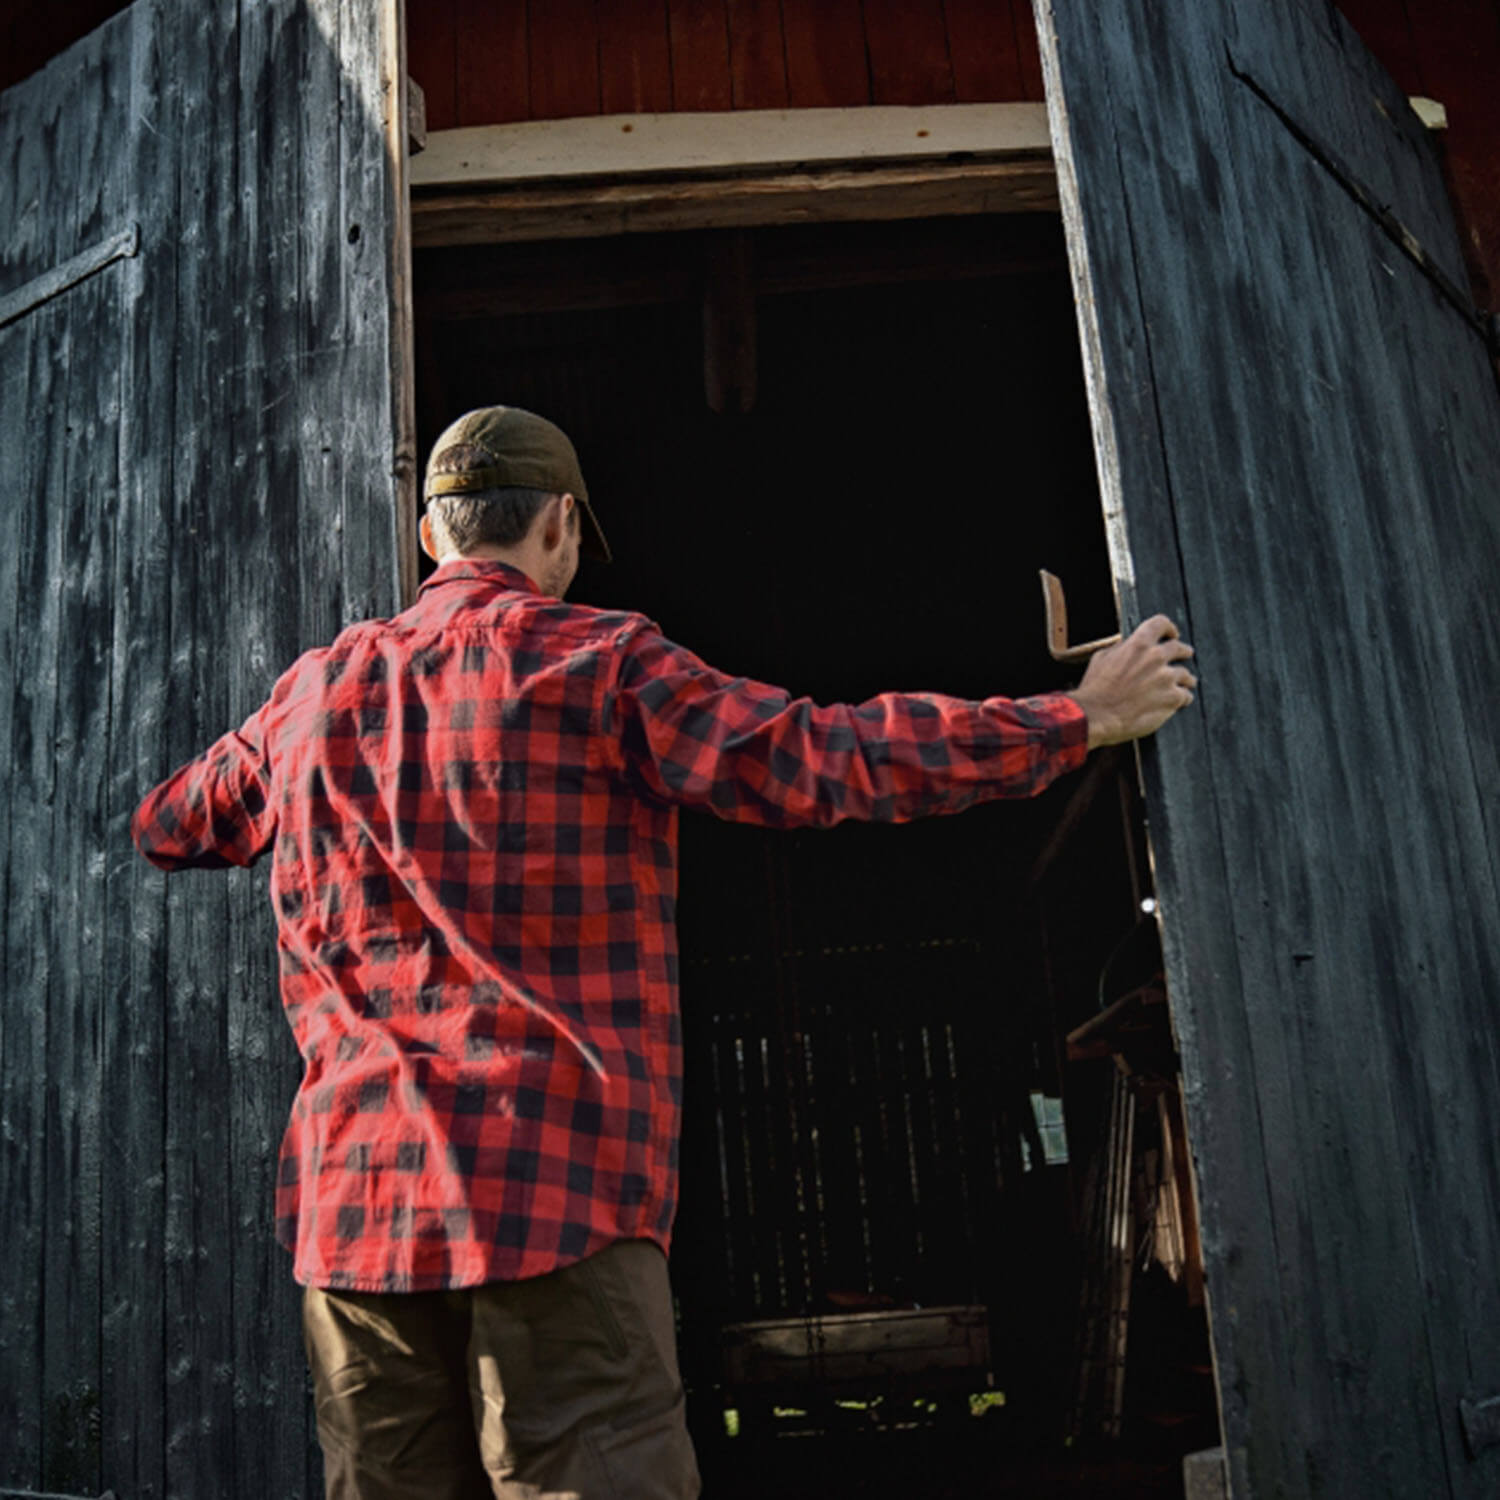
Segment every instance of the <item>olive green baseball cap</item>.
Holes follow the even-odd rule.
[[[424,502],[435,497],[512,486],[574,494],[582,511],[581,552],[607,562],[612,559],[608,543],[592,509],[574,445],[561,429],[541,416],[517,407],[498,405],[469,411],[454,422],[437,438],[429,458],[424,486]],[[434,472],[434,468],[453,469],[452,463],[438,465],[446,451],[460,446],[477,451],[483,461],[467,463],[453,472]]]

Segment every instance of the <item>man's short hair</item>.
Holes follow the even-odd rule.
[[[552,492],[521,486],[508,486],[470,492],[434,496],[426,503],[441,549],[466,554],[481,546],[512,547],[524,539],[542,508],[553,496]],[[489,455],[468,445],[454,445],[435,457],[430,474],[459,473],[484,466]]]

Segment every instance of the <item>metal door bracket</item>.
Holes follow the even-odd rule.
[[[1068,646],[1067,613],[1062,583],[1058,577],[1043,568],[1040,575],[1045,605],[1049,652],[1056,661],[1075,662],[1085,660],[1097,651],[1119,643],[1122,637],[1117,634],[1074,646]]]

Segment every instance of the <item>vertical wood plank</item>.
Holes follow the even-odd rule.
[[[732,100],[735,109],[784,109],[788,103],[787,66],[780,0],[728,0],[730,43]]]
[[[456,96],[453,124],[461,126],[508,123],[531,118],[530,73],[526,0],[455,0]],[[414,40],[430,25],[426,3],[410,6],[409,31],[413,42],[410,66],[414,78],[421,82]],[[429,96],[429,125],[434,127]]]
[[[594,0],[527,0],[530,118],[543,119],[597,115],[600,111],[599,39]]]
[[[57,596],[47,569],[49,516],[61,483],[69,342],[66,299],[56,299],[4,330],[8,386],[26,401],[0,412],[0,424],[18,457],[13,485],[14,557],[5,564],[10,649],[1,664],[9,761],[4,839],[7,856],[3,930],[7,1002],[0,1016],[0,1200],[6,1204],[14,1238],[0,1266],[0,1412],[9,1439],[0,1449],[0,1479],[22,1488],[41,1489],[45,1446],[44,1343],[47,1250],[46,1139],[47,992],[50,986],[48,836],[53,758],[50,743],[51,697],[43,687],[48,626],[56,620]],[[7,184],[17,229],[7,249],[7,283],[20,284],[74,253],[70,200],[51,213],[41,212],[47,181],[73,167],[65,88],[52,85],[61,74],[54,69],[0,98],[0,120],[6,125]]]
[[[403,605],[403,579],[416,580],[416,483],[409,219],[405,195],[406,132],[386,118],[402,69],[402,0],[340,0],[340,197],[343,215],[336,237],[344,369],[334,387],[341,409],[328,446],[339,453],[338,432],[358,428],[383,399],[388,416],[380,443],[345,450],[339,509],[326,522],[334,535],[332,589],[339,601],[331,622],[331,634],[356,620],[390,616]],[[297,642],[297,650],[328,639]]]
[[[424,0],[411,8],[408,32],[408,56],[411,75],[424,91],[428,129],[438,130],[488,122],[489,99],[482,80],[467,79],[463,95],[459,85],[464,54],[459,39],[471,40],[480,55],[498,63],[504,71],[496,78],[494,98],[513,99],[515,55],[503,44],[510,34],[503,25],[496,28],[500,56],[489,53],[484,18],[496,11],[502,19],[524,6],[524,0],[506,0],[491,7],[482,0]],[[474,109],[486,118],[470,118],[468,110]],[[524,50],[519,54],[524,78]],[[506,114],[507,120],[526,116]]]
[[[666,0],[597,0],[597,22],[599,29],[601,109],[604,114],[669,112],[673,108],[671,56]]]
[[[989,0],[944,0],[944,11],[953,72],[955,100],[960,103],[1013,101],[1025,98],[1014,14],[1009,4],[996,4]]]
[[[109,829],[106,846],[109,912],[105,946],[106,992],[101,1047],[101,1111],[111,1123],[103,1177],[102,1435],[104,1480],[120,1492],[158,1500],[166,1494],[161,1396],[165,1385],[163,1280],[165,1020],[165,907],[163,877],[137,856],[129,836],[129,819],[140,797],[170,762],[165,709],[171,652],[168,575],[175,416],[171,383],[158,375],[172,370],[175,340],[177,212],[174,111],[164,72],[173,65],[160,45],[161,5],[137,3],[132,12],[128,179],[143,234],[141,254],[122,268],[120,484],[112,583]]]
[[[339,398],[349,329],[344,320],[343,255],[370,235],[374,254],[382,253],[381,228],[351,210],[342,187],[346,153],[358,137],[366,102],[345,88],[341,51],[353,41],[375,47],[367,13],[344,15],[336,0],[281,0],[244,13],[240,22],[237,136],[240,229],[236,245],[224,247],[222,273],[256,315],[233,321],[235,349],[225,404],[237,415],[233,515],[224,519],[233,552],[249,568],[247,582],[227,593],[214,637],[225,719],[200,727],[201,743],[252,713],[302,644],[329,637],[341,622],[344,592],[340,582],[344,420]],[[296,1073],[277,1004],[273,928],[264,894],[265,874],[233,871],[214,878],[224,897],[222,1018],[225,1080],[229,1289],[233,1321],[226,1330],[235,1414],[233,1436],[237,1481],[246,1493],[296,1493],[305,1471],[309,1428],[295,1294],[271,1235],[277,1150]],[[296,575],[274,593],[267,590],[281,538],[296,537]],[[313,357],[329,376],[288,382],[282,372],[300,358]]]
[[[871,77],[871,103],[878,105],[914,105],[948,103],[954,100],[954,81],[941,0],[864,0],[863,10]]]
[[[787,57],[788,105],[794,108],[858,106],[871,103],[870,70],[860,0],[825,0],[817,5],[783,5],[783,22]]]
[[[240,37],[234,7],[216,4],[199,9],[168,7],[161,45],[174,54],[178,75],[196,83],[180,91],[175,130],[180,205],[174,381],[178,430],[193,433],[196,441],[176,444],[171,534],[203,540],[174,552],[169,578],[171,620],[170,763],[181,763],[204,746],[208,725],[229,725],[229,695],[224,653],[227,616],[236,594],[225,547],[209,543],[236,519],[219,498],[235,495],[228,398],[221,375],[235,368],[241,324],[204,315],[228,293],[240,292],[259,319],[256,288],[235,288],[224,272],[241,235],[233,167],[240,112],[240,73],[222,61],[237,56]],[[188,873],[168,881],[168,1054],[166,1066],[166,1216],[165,1243],[167,1385],[165,1407],[168,1494],[216,1493],[235,1469],[232,1337],[235,1322],[230,1247],[234,1244],[229,1109],[233,1083],[227,1060],[225,969],[230,921],[227,885],[209,873]],[[259,137],[247,149],[271,153],[270,137]]]
[[[119,403],[119,271],[114,265],[65,294],[81,357],[70,362],[64,425],[68,435],[61,485],[46,507],[53,540],[51,575],[60,602],[50,649],[55,652],[51,752],[57,757],[47,857],[53,872],[52,912],[57,940],[54,968],[46,999],[49,1014],[46,1147],[49,1302],[44,1357],[47,1488],[67,1493],[100,1489],[100,1042],[104,908],[103,851],[109,732],[108,594],[117,483]],[[93,244],[113,232],[130,207],[120,156],[129,55],[128,18],[93,33],[69,53],[71,81],[80,102],[69,114],[76,140],[75,158],[64,166],[74,187],[70,237],[75,245]]]
[[[668,0],[668,19],[671,56],[673,109],[679,111],[732,109],[733,97],[730,63],[727,0]]]
[[[1020,64],[1022,93],[1021,98],[1027,101],[1040,102],[1046,98],[1035,14],[1030,0],[1010,0],[1012,16],[1015,26],[1017,52]]]

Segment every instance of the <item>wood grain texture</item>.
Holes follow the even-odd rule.
[[[733,106],[733,90],[730,63],[727,0],[668,0],[668,22],[671,60],[673,109],[680,110],[724,110]]]
[[[108,917],[104,954],[108,979],[102,1030],[101,1110],[111,1122],[102,1191],[104,1302],[101,1395],[102,1468],[121,1493],[164,1497],[166,1464],[160,1402],[139,1395],[164,1388],[164,1111],[141,1105],[164,1097],[168,1045],[161,979],[166,970],[165,893],[162,878],[134,853],[127,824],[141,791],[170,759],[166,702],[172,648],[167,573],[175,452],[172,394],[158,389],[153,399],[122,401],[119,486],[108,637],[111,654],[110,775],[105,849]],[[160,25],[159,7],[137,5],[133,10],[128,117],[142,125],[130,133],[122,177],[135,186],[134,207],[154,229],[144,236],[140,255],[123,268],[120,376],[124,393],[150,392],[175,343],[176,167],[167,72],[173,65],[152,42]]]
[[[5,1127],[0,1144],[0,1189],[14,1228],[10,1252],[0,1262],[0,1414],[9,1438],[0,1454],[0,1478],[19,1487],[40,1489],[45,1450],[44,1355],[45,1305],[36,1288],[45,1286],[47,1008],[40,1000],[50,985],[47,916],[51,885],[46,869],[51,774],[49,694],[37,690],[46,669],[46,641],[39,632],[57,608],[46,583],[48,499],[61,488],[62,423],[53,420],[32,431],[33,413],[64,409],[69,350],[66,299],[57,299],[5,330],[7,401],[0,423],[19,460],[12,474],[15,522],[13,557],[5,563],[6,670],[0,702],[9,754],[1,847],[6,856],[3,926],[7,1002],[0,1014],[0,1111]],[[73,139],[65,124],[68,100],[52,69],[0,98],[4,129],[5,188],[15,230],[5,251],[8,290],[73,254],[71,201],[65,199],[55,215],[39,212],[45,185],[67,159]]]
[[[527,7],[530,115],[537,120],[599,114],[600,107],[599,39],[594,0],[531,0]]]
[[[955,99],[953,71],[941,0],[866,0],[862,7],[870,70],[872,104],[908,105],[951,102]]]
[[[502,5],[480,0],[425,0],[414,12],[408,35],[409,69],[425,93],[428,129],[436,130],[489,121],[469,118],[471,110],[487,115],[493,105],[525,99],[525,49],[513,47],[517,14],[524,18],[524,0],[508,0]],[[494,62],[500,70],[492,80],[471,74],[461,57]],[[460,35],[465,39],[462,53],[459,44]],[[505,114],[505,118],[527,117],[522,115]]]
[[[841,107],[871,103],[870,74],[862,11],[858,0],[826,0],[816,6],[792,5],[783,7],[783,24],[786,43],[788,102],[792,108]]]
[[[133,219],[144,223],[140,256],[108,266],[5,329],[5,430],[23,459],[12,470],[14,544],[0,569],[0,716],[11,748],[3,829],[6,1004],[0,1011],[0,1188],[18,1221],[0,1278],[0,1486],[70,1494],[301,1496],[319,1491],[295,1288],[270,1234],[276,1151],[299,1062],[277,1007],[273,928],[259,875],[159,877],[130,848],[128,818],[145,789],[254,709],[295,653],[396,602],[391,223],[398,203],[387,146],[393,16],[390,0],[286,0],[251,8],[141,3],[0,100],[1,199],[19,231],[6,240],[0,292]]]
[[[792,223],[894,220],[966,214],[1055,211],[1058,185],[1049,158],[984,163],[847,168],[670,182],[626,181],[596,187],[548,184],[511,190],[446,193],[413,204],[413,243],[416,248],[592,237],[660,231]]]
[[[46,512],[53,539],[48,570],[58,600],[52,677],[56,694],[50,747],[56,759],[47,859],[55,872],[51,908],[55,964],[47,994],[48,1048],[46,1128],[48,1280],[66,1289],[66,1300],[49,1308],[44,1349],[46,1443],[43,1482],[48,1490],[92,1492],[100,1486],[101,1192],[100,1034],[103,979],[104,884],[96,867],[103,850],[109,757],[109,603],[107,589],[118,478],[120,389],[118,363],[119,275],[103,273],[72,289],[67,312],[85,362],[71,361],[63,422],[67,439],[60,485]],[[105,239],[128,212],[116,122],[123,112],[130,62],[128,18],[119,18],[78,45],[77,62],[101,108],[69,111],[75,147],[58,174],[74,185],[69,236],[77,246]]]
[[[1247,58],[1329,139],[1440,247],[1453,241],[1434,211],[1436,166],[1413,143],[1391,90],[1336,20],[1289,2],[1265,9],[1179,5],[1157,26],[1133,7],[1043,8],[1066,217],[1069,223],[1104,494],[1125,621],[1161,607],[1181,619],[1208,669],[1198,710],[1168,727],[1144,758],[1173,1009],[1184,1061],[1226,1441],[1235,1495],[1395,1493],[1472,1497],[1492,1492],[1496,1473],[1462,1457],[1459,1396],[1500,1378],[1494,1279],[1471,1272],[1499,1255],[1500,1193],[1492,1148],[1497,1077],[1492,761],[1496,623],[1477,599],[1477,571],[1500,565],[1493,497],[1500,458],[1495,392],[1482,343],[1228,63]],[[1482,682],[1479,714],[1452,713],[1444,753],[1431,755],[1410,704],[1467,702]]]
[[[1017,47],[1020,64],[1022,87],[1021,98],[1040,102],[1047,97],[1044,86],[1042,63],[1038,44],[1037,25],[1032,5],[1026,0],[1009,0],[1015,30]]]
[[[501,123],[532,118],[531,59],[528,47],[528,8],[524,0],[451,0],[452,30],[445,33],[440,21],[434,32],[433,17],[425,3],[412,9],[408,63],[412,76],[422,83],[428,52],[442,42],[452,50],[455,82],[451,126],[462,126]],[[449,128],[436,122],[428,105],[428,129]]]
[[[775,109],[788,105],[787,62],[780,0],[727,0],[730,44],[732,100],[734,109]]]
[[[516,185],[587,177],[595,182],[658,173],[765,171],[781,168],[910,163],[1046,157],[1051,151],[1045,107],[1028,102],[990,105],[829,109],[795,111],[677,112],[653,116],[611,117],[524,123],[435,133],[411,170],[412,187],[420,196],[493,184]]]
[[[1023,95],[1021,61],[1016,36],[1016,20],[1008,4],[997,5],[988,0],[945,0],[944,10],[952,67],[954,96],[959,103],[1021,99]]]
[[[669,111],[673,108],[671,57],[666,0],[597,0],[602,114]]]

